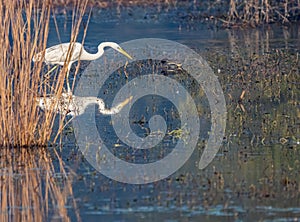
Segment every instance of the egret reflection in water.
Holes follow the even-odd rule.
[[[105,102],[101,99],[97,97],[83,97],[77,96],[67,93],[62,93],[61,97],[53,96],[54,95],[36,98],[39,107],[43,110],[51,111],[59,113],[63,115],[72,116],[72,117],[76,116],[81,115],[85,112],[86,107],[91,104],[98,104],[98,109],[101,114],[108,115],[112,115],[120,112],[124,106],[128,104],[132,100],[132,96],[131,96],[120,103],[116,106],[111,108],[110,109],[106,108]]]

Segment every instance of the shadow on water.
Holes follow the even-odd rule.
[[[129,40],[148,37],[165,38],[185,44],[199,53],[206,59],[218,77],[226,99],[228,115],[226,133],[223,144],[213,162],[201,172],[197,167],[207,136],[201,138],[190,160],[176,173],[164,180],[146,185],[132,185],[119,183],[105,177],[92,168],[76,148],[74,134],[66,132],[63,139],[65,144],[58,156],[54,151],[42,149],[32,150],[11,150],[1,149],[1,221],[8,221],[12,217],[29,220],[33,218],[37,221],[43,218],[66,221],[80,217],[83,221],[211,221],[222,221],[245,220],[286,221],[300,218],[300,162],[299,158],[300,154],[299,67],[299,51],[300,47],[299,26],[285,28],[273,26],[264,29],[238,30],[217,30],[201,23],[181,23],[158,19],[120,20],[109,11],[98,14],[94,13],[89,26],[85,45],[88,51],[95,52],[98,43],[104,41],[123,42]],[[155,99],[148,97],[146,103],[141,101],[132,112],[132,126],[141,135],[146,133],[147,124],[139,128],[142,120],[146,122],[148,117],[142,111],[156,104]],[[107,88],[102,88],[99,94],[110,100],[119,87],[128,81],[122,72],[121,75],[113,74]],[[100,131],[107,131],[106,139],[111,147],[117,143],[115,135],[109,131],[111,122],[109,117],[97,116]],[[199,104],[198,113],[209,120],[209,107],[198,86],[194,90],[193,98],[198,98]],[[62,42],[68,41],[68,22],[64,25],[64,16],[58,18]],[[58,43],[56,34],[49,37],[49,46]],[[185,81],[188,78],[182,78],[182,73],[178,72],[173,78]],[[210,122],[204,121],[204,129],[209,130]],[[119,156],[126,159],[124,148]],[[111,151],[117,153],[118,149],[114,147]],[[176,121],[176,115],[171,121]]]

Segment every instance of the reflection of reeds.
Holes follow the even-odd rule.
[[[0,163],[0,187],[1,191],[0,200],[1,205],[0,221],[44,221],[52,217],[58,218],[62,221],[70,221],[66,206],[75,204],[75,201],[70,202],[73,196],[71,183],[72,181],[72,175],[65,172],[63,167],[60,167],[61,170],[57,172],[53,164],[48,151],[42,148],[37,147],[32,149],[25,148],[15,149],[4,148],[0,149],[0,154],[2,159]],[[60,164],[63,164],[61,158],[58,157]],[[76,205],[72,207],[76,209]]]
[[[44,50],[46,47],[52,3],[51,0],[42,3],[31,0],[20,0],[7,1],[1,0],[0,7],[0,22],[1,26],[0,33],[0,50],[2,54],[0,58],[0,134],[0,146],[31,146],[35,144],[45,145],[49,140],[54,122],[55,114],[52,112],[46,112],[44,116],[39,115],[35,99],[39,94],[54,93],[58,95],[62,94],[66,70],[65,67],[55,75],[55,80],[49,85],[45,80],[43,73],[43,66],[42,62],[32,63],[33,56],[36,52]],[[86,1],[78,1],[74,0],[73,23],[71,41],[75,41],[78,34],[82,16],[86,7]]]

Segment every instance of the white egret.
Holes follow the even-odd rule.
[[[83,97],[71,95],[67,93],[62,93],[62,96],[59,98],[55,96],[40,97],[36,98],[39,107],[43,110],[51,111],[59,113],[62,115],[65,115],[74,117],[80,115],[84,113],[87,106],[91,104],[97,104],[99,112],[105,115],[112,115],[120,112],[123,107],[131,101],[132,95],[116,106],[110,109],[106,108],[104,101],[102,99],[95,97]]]
[[[68,93],[72,92],[71,91],[68,78],[70,69],[73,63],[79,60],[95,60],[99,58],[104,54],[104,50],[106,47],[110,47],[124,55],[130,59],[132,59],[132,57],[116,43],[112,42],[104,42],[98,45],[98,52],[94,54],[88,53],[83,47],[81,43],[76,42],[72,44],[70,43],[64,43],[60,44],[47,48],[45,52],[40,52],[33,56],[33,62],[39,61],[43,61],[47,64],[55,65],[59,65],[63,66],[68,59],[69,59],[66,76]]]

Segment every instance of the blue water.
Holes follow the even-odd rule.
[[[202,152],[203,141],[199,141],[197,148],[188,162],[178,171],[173,175],[161,181],[143,185],[133,185],[120,183],[107,178],[93,169],[78,150],[75,144],[70,143],[63,149],[62,154],[67,166],[77,173],[72,182],[73,190],[82,221],[164,221],[168,222],[183,221],[288,221],[300,220],[300,204],[297,192],[289,190],[282,190],[282,177],[280,167],[274,174],[275,180],[270,179],[271,175],[266,176],[269,167],[274,167],[273,157],[278,150],[271,146],[267,147],[260,143],[256,148],[247,142],[247,148],[233,144],[224,145],[212,163],[202,171],[197,169],[196,163]],[[158,17],[153,18],[140,9],[132,18],[123,11],[119,17],[115,11],[94,11],[89,24],[85,44],[86,49],[90,52],[95,52],[99,43],[105,41],[114,41],[120,43],[141,38],[162,38],[179,42],[190,47],[205,57],[210,52],[219,52],[233,59],[235,46],[263,54],[267,50],[285,49],[295,54],[300,48],[298,27],[290,27],[288,37],[285,30],[280,27],[273,27],[271,31],[263,28],[255,30],[230,30],[220,29],[200,21],[189,22],[176,20],[174,15],[167,17],[168,13],[163,13]],[[62,42],[68,42],[70,38],[70,20],[65,21],[64,16],[57,16],[60,38],[56,33],[53,22],[51,25],[48,46],[59,44],[59,37]],[[153,100],[148,98],[150,102],[145,104],[140,100],[132,119],[137,121],[142,117],[142,113],[147,105],[151,108]],[[288,162],[299,160],[299,145],[297,150],[284,150],[291,159],[283,160]],[[110,119],[99,117],[99,132],[110,127]],[[225,99],[230,103],[229,95],[232,82],[221,82],[223,88],[229,87]],[[112,131],[112,136],[108,133],[106,139],[111,146],[118,142]],[[137,125],[131,125],[138,134],[142,135],[146,132]],[[124,149],[118,154],[118,148],[112,148],[114,152],[122,158],[128,150]],[[111,80],[115,87],[127,81],[123,75],[117,84]],[[75,220],[75,211],[70,205],[69,214],[71,218]],[[204,119],[204,129],[208,130],[211,123]],[[295,183],[299,184],[299,174],[296,173]],[[75,154],[77,160],[72,160],[69,153]],[[231,75],[231,73],[222,72],[215,75]],[[175,129],[178,123],[176,119],[172,119]],[[214,71],[218,70],[218,64],[213,64]],[[251,192],[252,185],[256,187],[256,191]],[[139,158],[143,158],[143,153],[138,153]],[[262,182],[269,179],[271,184]],[[82,31],[78,40],[82,40]],[[163,150],[166,156],[169,151]],[[145,119],[150,118],[144,113]],[[248,156],[244,157],[243,150]],[[132,161],[140,162],[141,159]],[[256,42],[254,37],[259,38]],[[167,104],[168,109],[172,106]],[[203,140],[208,137],[204,135]]]

